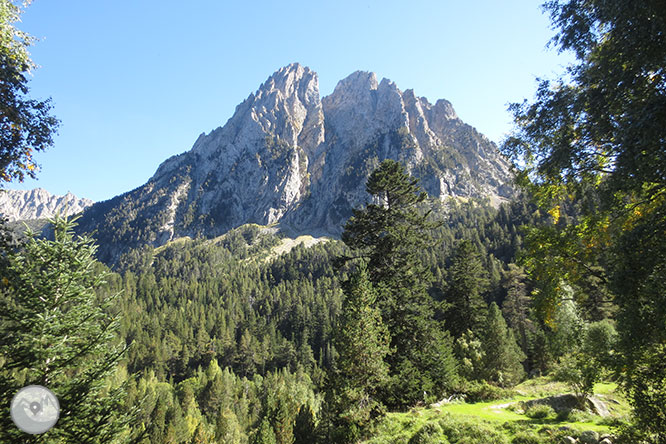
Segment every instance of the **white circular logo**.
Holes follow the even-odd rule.
[[[55,395],[48,388],[38,385],[33,385],[22,388],[14,397],[11,404],[11,417],[16,426],[21,430],[30,434],[40,434],[45,432],[52,428],[58,420],[60,411],[59,403]]]

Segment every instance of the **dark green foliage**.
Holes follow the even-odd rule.
[[[453,444],[459,443],[463,444],[507,444],[507,438],[498,429],[496,425],[472,419],[461,419],[447,415],[447,416],[439,420],[438,423],[449,442]]]
[[[230,408],[226,408],[220,410],[217,416],[215,434],[215,438],[218,442],[222,442],[230,444],[239,444],[245,441],[245,437],[235,413]]]
[[[261,422],[259,429],[256,434],[252,444],[276,444],[275,434],[269,421],[265,417]]]
[[[638,418],[637,424],[643,428],[641,432],[643,439],[652,439],[656,442],[661,443],[665,441],[666,437],[663,432],[666,428],[666,411],[664,407],[666,403],[666,359],[666,345],[661,344],[642,348],[642,355],[636,357],[637,366],[627,371],[627,379],[625,383],[629,397],[632,401]]]
[[[426,424],[422,427],[412,436],[408,442],[408,444],[448,444],[448,441],[444,435],[443,437],[443,431],[441,427],[438,423],[431,422]]]
[[[403,166],[397,162],[388,160],[381,163],[379,168],[372,173],[366,185],[366,190],[378,203],[368,204],[366,208],[353,210],[354,215],[346,224],[341,238],[346,245],[368,259],[368,268],[372,282],[399,285],[393,280],[403,280],[410,277],[414,282],[424,271],[418,268],[411,272],[414,276],[396,276],[408,266],[417,264],[418,249],[428,246],[427,230],[435,227],[428,220],[428,215],[420,215],[415,206],[425,201],[426,195],[417,185],[418,181],[410,177],[405,171]]]
[[[617,327],[619,338],[615,363],[626,376],[625,385],[633,405],[640,429],[657,435],[662,441],[666,441],[666,424],[664,420],[663,400],[666,377],[666,368],[655,360],[666,343],[666,286],[666,219],[666,195],[662,195],[652,208],[643,209],[642,220],[632,222],[633,226],[622,234],[617,243],[618,257],[614,264],[613,286],[616,295],[615,299],[619,307],[617,318]]]
[[[341,243],[330,242],[309,248],[297,247],[289,253],[267,262],[262,261],[262,250],[278,241],[255,227],[240,227],[214,243],[203,240],[178,242],[156,250],[150,248],[134,251],[126,256],[119,274],[109,274],[99,296],[122,292],[112,311],[124,314],[119,334],[125,343],[133,343],[122,364],[135,376],[128,378],[126,408],[136,406],[141,414],[131,425],[131,432],[145,432],[144,443],[158,444],[221,441],[217,435],[252,443],[262,426],[263,436],[270,441],[270,435],[261,423],[266,419],[275,438],[278,425],[284,440],[291,436],[295,442],[314,442],[314,431],[327,439],[328,405],[322,394],[326,370],[339,357],[332,340],[340,317],[343,297],[339,282],[346,280],[349,269],[334,273],[330,259],[343,253]],[[516,221],[530,219],[528,207],[516,204],[495,210],[482,202],[452,203],[447,212],[438,213],[448,224],[427,230],[435,241],[421,249],[415,257],[425,269],[425,277],[430,269],[436,276],[434,285],[428,277],[422,286],[429,304],[434,303],[429,294],[441,300],[440,284],[447,280],[447,269],[456,240],[466,237],[476,239],[480,263],[490,275],[497,253],[515,259],[515,247],[521,243]],[[393,393],[386,384],[380,394],[413,392],[412,402],[424,402],[424,389],[429,399],[439,395],[433,388],[433,375],[418,370],[430,366],[424,355],[415,354],[401,361]],[[439,367],[456,366],[450,353],[450,342],[433,340],[431,359],[448,358],[448,363],[435,363]],[[501,294],[499,279],[489,285],[487,294]],[[404,398],[394,397],[394,405],[405,402]],[[127,378],[122,370],[118,380]]]
[[[337,434],[344,436],[353,430],[352,436],[345,436],[343,441],[354,441],[383,411],[383,406],[378,399],[379,388],[386,384],[388,377],[388,366],[384,360],[389,352],[389,336],[388,331],[382,320],[380,311],[376,304],[377,300],[376,293],[368,279],[365,266],[361,265],[345,285],[345,298],[336,330],[334,344],[339,354],[332,373],[329,391],[329,401],[335,416],[333,421],[335,426],[341,429]]]
[[[534,404],[526,409],[525,414],[527,417],[535,419],[546,419],[544,418],[555,416],[555,412],[553,408],[546,404]]]
[[[484,277],[485,272],[479,259],[476,250],[470,241],[462,240],[456,248],[449,272],[448,286],[445,295],[445,300],[449,305],[446,314],[446,325],[455,337],[459,337],[468,330],[478,334],[481,330],[485,320],[486,305],[481,296],[487,281]]]
[[[560,364],[553,370],[552,377],[559,381],[566,382],[571,388],[579,400],[579,406],[584,409],[586,400],[593,392],[594,384],[600,380],[601,368],[599,362],[583,353],[578,350],[566,355],[562,358]]]
[[[369,177],[366,189],[377,203],[369,204],[363,209],[354,209],[352,218],[346,224],[342,239],[355,255],[366,259],[370,279],[378,293],[377,303],[381,310],[383,320],[390,332],[392,351],[388,358],[391,380],[382,397],[388,407],[402,407],[423,400],[424,393],[438,396],[455,380],[455,365],[452,354],[451,340],[434,319],[434,304],[426,289],[433,278],[419,258],[419,253],[433,243],[429,232],[437,226],[428,220],[428,213],[424,214],[418,211],[418,205],[427,198],[418,186],[416,179],[411,178],[400,163],[387,159]]]
[[[317,439],[315,419],[315,414],[312,408],[308,405],[302,405],[299,409],[298,414],[295,419],[293,428],[294,438],[294,444],[308,444],[315,443]]]
[[[44,385],[54,392],[63,408],[58,421],[58,427],[50,431],[45,441],[36,435],[27,436],[14,427],[7,415],[2,415],[0,433],[4,442],[59,442],[98,443],[115,442],[124,433],[130,419],[123,407],[126,374],[114,376],[124,349],[116,340],[119,321],[115,306],[118,297],[107,293],[95,294],[105,277],[94,261],[95,248],[90,239],[75,237],[72,231],[73,222],[58,217],[53,221],[54,241],[31,238],[19,252],[9,254],[6,266],[1,270],[2,280],[0,298],[3,309],[0,324],[0,398],[2,405],[9,405],[12,397],[21,387],[32,384]]]
[[[511,440],[511,444],[545,444],[548,442],[545,438],[538,435],[532,432],[522,431],[517,433],[515,437]]]
[[[484,381],[466,381],[461,384],[458,390],[465,395],[465,401],[469,403],[484,402],[503,399],[507,399],[515,396],[515,392],[509,389],[496,386]]]
[[[505,387],[515,385],[523,379],[525,374],[522,364],[525,356],[517,344],[512,330],[508,329],[500,311],[496,304],[492,303],[489,309],[486,325],[481,337],[482,341],[483,356],[482,361],[483,368],[482,373],[485,380]]]
[[[582,349],[585,354],[599,363],[600,367],[609,369],[613,367],[613,361],[615,357],[617,342],[617,333],[614,325],[610,320],[606,320],[595,322],[588,325],[584,337]]]
[[[502,313],[509,327],[515,332],[519,344],[523,352],[527,353],[536,328],[531,318],[531,311],[528,282],[528,278],[523,269],[513,264],[509,264],[509,269],[504,274],[502,283],[502,287],[506,294],[502,308]]]
[[[596,295],[611,295],[618,307],[617,324],[620,342],[616,369],[623,374],[636,417],[648,441],[666,441],[666,428],[652,417],[648,405],[653,401],[650,382],[633,378],[633,371],[650,365],[653,350],[664,343],[666,334],[664,307],[666,259],[666,141],[663,123],[666,119],[666,73],[663,68],[666,57],[666,8],[661,0],[627,2],[622,0],[562,1],[552,0],[545,5],[558,32],[553,41],[561,50],[572,50],[578,59],[565,77],[554,83],[542,81],[533,104],[512,105],[518,127],[504,148],[519,167],[522,180],[554,217],[556,226],[541,233],[531,249],[538,252],[535,269],[545,270],[540,277],[556,276],[583,290],[590,287]],[[558,217],[573,205],[578,213],[560,222]],[[546,308],[559,301],[543,291]],[[653,384],[663,380],[665,374],[655,368]],[[554,288],[558,281],[546,278],[540,286]]]

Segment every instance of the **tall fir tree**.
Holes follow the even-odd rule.
[[[517,343],[512,330],[508,328],[499,308],[495,303],[491,303],[482,336],[483,359],[483,367],[482,376],[488,381],[503,386],[512,386],[521,381],[525,374],[522,364],[526,357]]]
[[[31,238],[22,250],[11,254],[1,272],[0,305],[4,307],[0,316],[0,355],[3,361],[0,365],[0,404],[8,406],[13,396],[21,387],[32,384],[43,385],[52,390],[59,400],[61,411],[57,425],[45,435],[27,435],[16,428],[7,415],[0,415],[0,440],[4,442],[48,443],[72,442],[93,444],[116,442],[124,436],[130,418],[123,412],[124,386],[111,383],[111,378],[125,349],[118,341],[117,332],[119,320],[114,308],[115,297],[98,297],[94,291],[103,283],[104,275],[97,270],[94,258],[95,248],[91,239],[73,236],[73,220],[57,217],[53,220],[54,240]]]
[[[514,330],[517,334],[517,338],[522,350],[527,353],[529,347],[529,340],[535,329],[534,324],[530,318],[530,298],[528,293],[527,280],[527,276],[524,270],[514,264],[509,264],[509,269],[504,273],[502,286],[506,293],[502,307],[502,312],[508,326]]]
[[[486,305],[481,295],[487,283],[486,274],[473,244],[467,240],[462,240],[456,247],[449,273],[448,285],[445,294],[445,299],[448,304],[448,308],[445,319],[447,327],[455,337],[460,337],[468,330],[478,335],[483,326],[486,313]]]
[[[418,185],[418,181],[407,174],[403,165],[393,160],[385,160],[369,177],[366,188],[374,202],[361,209],[355,209],[342,234],[342,240],[355,252],[355,256],[366,259],[369,278],[378,293],[377,302],[391,337],[391,352],[388,357],[391,378],[384,391],[383,400],[387,406],[398,409],[422,400],[425,396],[438,396],[455,381],[456,373],[451,339],[433,318],[434,309],[432,300],[427,290],[433,280],[430,272],[422,263],[418,255],[428,246],[432,244],[431,230],[439,224],[429,221],[429,212],[422,213],[419,208],[427,197]]]
[[[353,442],[361,436],[374,419],[382,414],[384,408],[379,399],[378,392],[380,387],[387,383],[388,375],[388,366],[384,360],[389,351],[389,336],[376,303],[376,293],[368,279],[365,266],[361,264],[344,286],[345,297],[334,341],[336,349],[339,354],[330,379],[329,398],[333,416],[334,440],[340,442]]]
[[[271,425],[268,419],[264,417],[261,422],[259,428],[256,432],[252,444],[276,444],[275,434]]]

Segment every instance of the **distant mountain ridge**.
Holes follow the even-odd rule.
[[[91,199],[80,198],[69,192],[65,196],[54,195],[41,188],[29,190],[0,190],[0,214],[8,218],[10,222],[21,220],[26,220],[43,219],[52,217],[59,212],[64,215],[73,215],[81,212],[94,203]]]
[[[459,119],[449,101],[439,100],[433,105],[410,90],[402,91],[390,80],[377,81],[375,73],[358,71],[339,82],[332,95],[320,99],[317,73],[298,64],[292,64],[277,71],[240,105],[225,125],[199,137],[190,151],[170,158],[161,164],[152,178],[141,187],[88,208],[80,222],[81,231],[94,232],[100,246],[100,259],[113,264],[124,251],[143,245],[160,246],[177,237],[215,237],[247,222],[267,225],[278,223],[297,233],[339,234],[352,208],[366,202],[365,182],[371,171],[386,158],[402,161],[430,195],[443,200],[448,197],[486,197],[497,203],[512,196],[511,175],[508,163],[500,155],[495,144]]]

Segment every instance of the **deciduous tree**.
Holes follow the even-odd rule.
[[[22,10],[18,3],[10,0],[0,0],[0,183],[15,180],[22,181],[26,176],[34,178],[37,168],[33,158],[33,153],[47,148],[53,144],[53,135],[58,126],[58,120],[49,114],[52,106],[49,100],[38,100],[30,98],[28,84],[30,71],[36,67],[30,58],[28,47],[34,42],[34,38],[16,28],[15,23],[19,21]]]
[[[562,51],[572,51],[577,59],[565,75],[553,82],[545,80],[540,83],[534,102],[512,105],[518,129],[504,144],[504,151],[512,157],[522,180],[554,218],[556,228],[534,238],[533,251],[543,251],[538,269],[545,270],[543,264],[552,263],[553,275],[577,285],[586,276],[593,275],[609,289],[618,307],[619,356],[618,369],[624,374],[628,393],[644,440],[666,441],[664,422],[654,421],[653,412],[664,406],[651,405],[660,397],[651,392],[666,376],[663,366],[654,366],[653,354],[666,342],[666,294],[663,275],[666,269],[666,126],[666,9],[662,0],[631,2],[620,0],[552,0],[545,5],[558,32],[552,42]],[[563,224],[557,220],[573,200],[577,206],[577,213]],[[546,306],[558,301],[545,292]],[[551,279],[553,288],[559,279]]]

